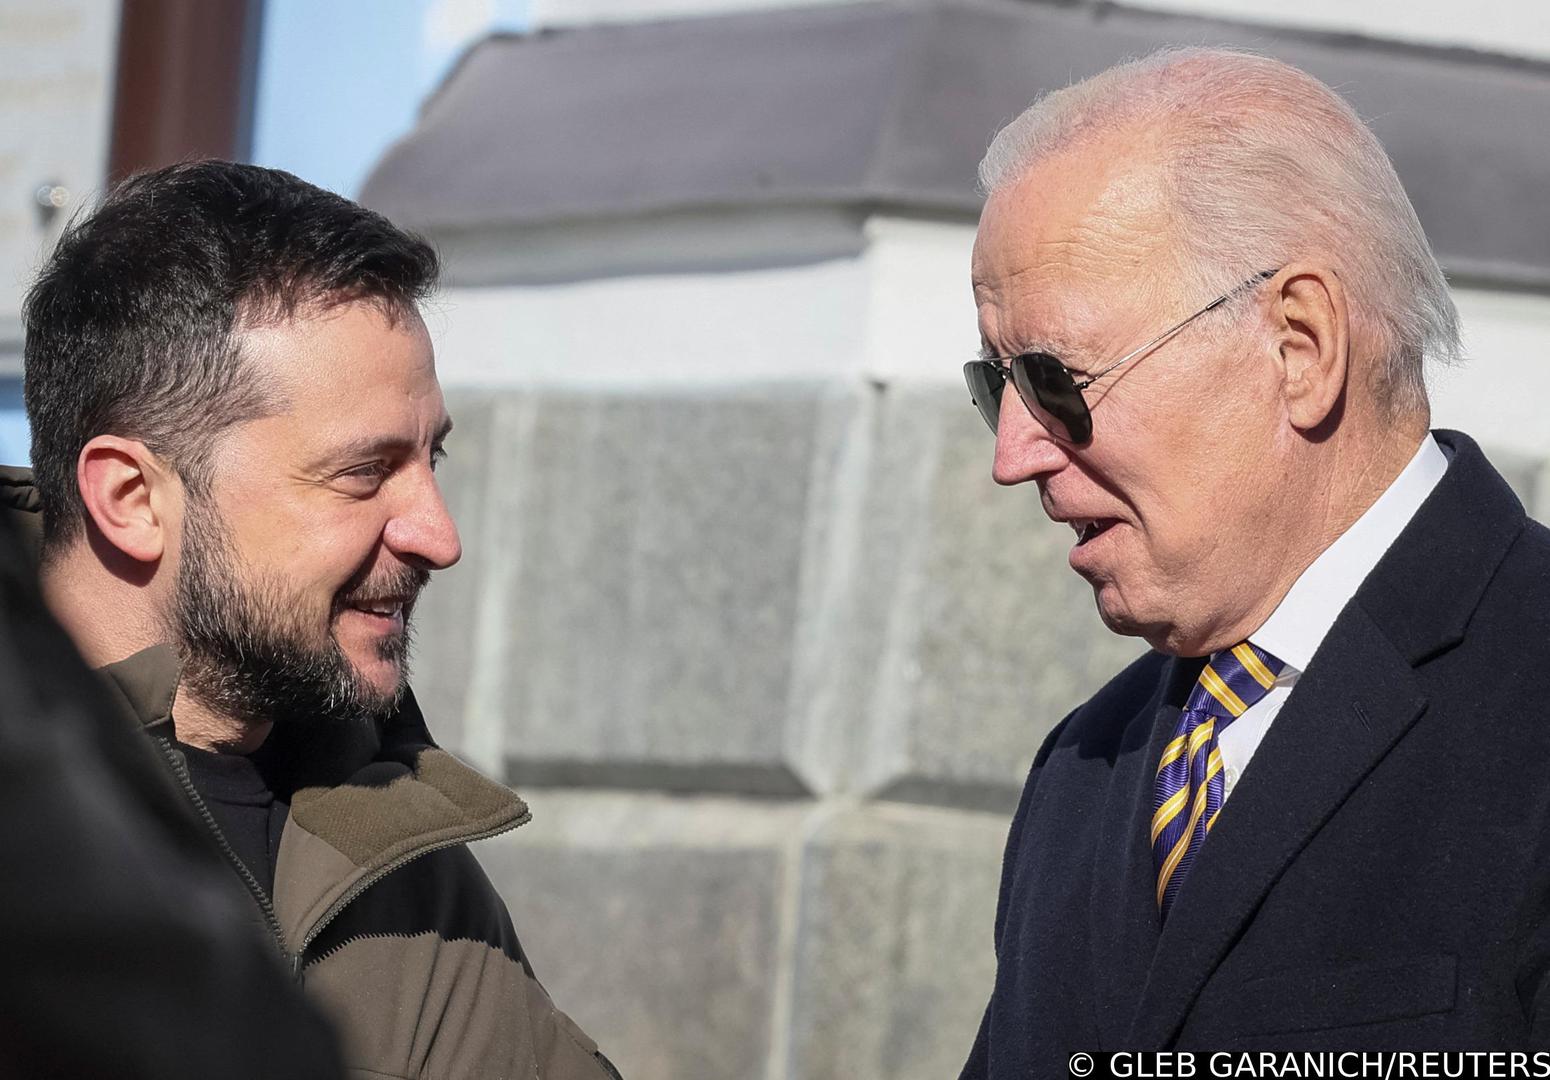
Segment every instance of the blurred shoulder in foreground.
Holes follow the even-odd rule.
[[[300,995],[245,913],[245,899],[142,737],[138,736],[105,686],[92,676],[42,604],[23,538],[0,516],[0,822],[0,952],[5,958],[0,987],[0,1077],[163,1077],[186,1076],[325,1078],[341,1075],[331,1030]]]

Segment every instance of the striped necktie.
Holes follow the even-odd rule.
[[[1223,765],[1218,743],[1218,733],[1265,695],[1282,669],[1282,661],[1246,641],[1212,656],[1202,671],[1182,713],[1172,738],[1163,751],[1156,776],[1151,834],[1157,876],[1156,897],[1165,920],[1181,884],[1217,818],[1224,799]]]

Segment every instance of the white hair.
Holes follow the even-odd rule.
[[[1107,70],[1038,100],[997,135],[979,167],[980,189],[988,196],[1016,181],[1036,164],[1087,139],[1127,130],[1159,133],[1174,223],[1174,252],[1189,286],[1206,297],[1226,291],[1255,272],[1277,268],[1300,257],[1327,256],[1350,296],[1353,350],[1370,364],[1373,393],[1392,413],[1426,409],[1425,365],[1455,363],[1460,353],[1457,312],[1442,272],[1384,148],[1349,105],[1321,81],[1281,61],[1230,49],[1183,48],[1163,50]]]

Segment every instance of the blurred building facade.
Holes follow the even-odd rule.
[[[107,166],[119,0],[61,0],[57,3],[0,0],[0,192],[0,378],[0,462],[26,461],[27,431],[21,404],[21,297],[33,271],[81,194],[98,188]]]
[[[1141,648],[1102,629],[1085,586],[1065,567],[1068,532],[1047,522],[1030,492],[992,485],[989,438],[962,388],[958,369],[978,345],[967,267],[977,207],[972,171],[991,134],[1039,93],[1161,44],[1243,44],[1296,62],[1345,92],[1389,148],[1456,289],[1471,363],[1434,377],[1435,422],[1476,434],[1537,516],[1550,518],[1550,365],[1550,31],[1537,0],[1474,6],[1465,25],[1455,4],[1310,2],[1272,16],[1252,0],[1152,0],[1143,11],[1104,1],[528,0],[525,35],[490,34],[467,52],[366,180],[360,198],[435,240],[447,261],[448,286],[429,315],[456,429],[442,474],[467,550],[421,605],[416,686],[438,739],[527,797],[533,825],[478,847],[548,988],[634,1080],[924,1078],[956,1075],[994,973],[990,934],[1006,822],[1032,755],[1050,726]],[[111,86],[112,30],[78,53],[106,50],[101,86]],[[8,0],[4,11],[61,7]]]

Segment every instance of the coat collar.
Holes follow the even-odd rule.
[[[1438,430],[1433,435],[1453,459],[1442,481],[1354,598],[1369,613],[1408,664],[1418,665],[1461,641],[1483,593],[1506,554],[1526,526],[1528,518],[1520,501],[1470,437],[1456,431]],[[1423,580],[1427,588],[1415,587]]]
[[[1428,706],[1414,668],[1461,642],[1484,590],[1527,523],[1522,505],[1472,440],[1456,432],[1439,431],[1436,438],[1453,455],[1448,473],[1340,615],[1260,747],[1186,881],[1155,949],[1125,1045],[1137,1049],[1165,1048],[1177,1038],[1191,1004],[1286,866]],[[1153,738],[1146,773],[1154,773],[1163,741]],[[1151,804],[1143,798],[1134,828],[1140,836]]]

